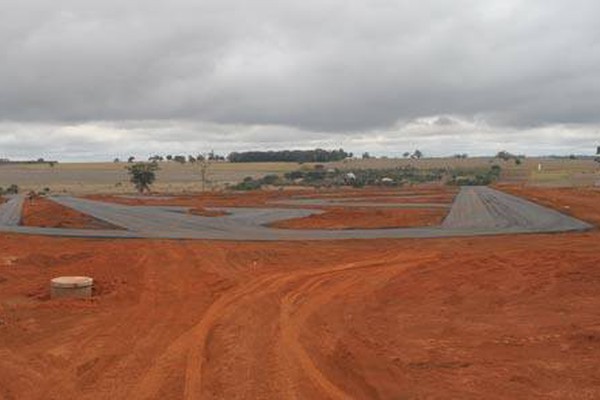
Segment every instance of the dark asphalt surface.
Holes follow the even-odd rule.
[[[236,240],[252,241],[360,239],[383,238],[424,238],[550,232],[580,231],[592,228],[589,224],[517,197],[485,187],[464,187],[457,196],[446,219],[439,227],[379,229],[327,230],[295,230],[270,228],[263,225],[280,220],[302,217],[322,212],[318,210],[270,208],[218,208],[230,214],[219,217],[204,217],[185,213],[186,207],[130,206],[70,197],[52,197],[58,203],[123,228],[123,230],[93,230],[26,227],[14,225],[16,209],[20,214],[20,206],[15,203],[0,208],[0,231],[28,234],[99,238],[151,238]],[[328,206],[332,203],[325,201]]]
[[[7,201],[0,205],[0,230],[2,226],[16,226],[20,224],[21,220],[22,211],[24,196],[20,195],[15,195],[13,196],[7,196]]]

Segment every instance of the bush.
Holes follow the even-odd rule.
[[[137,163],[126,167],[130,176],[130,180],[135,186],[138,191],[142,194],[145,190],[149,191],[151,186],[154,182],[156,178],[155,172],[160,169],[159,168],[157,163]]]
[[[231,189],[236,190],[248,191],[249,190],[256,190],[261,188],[262,184],[263,183],[259,180],[255,180],[251,177],[246,177],[242,182],[237,184],[233,186],[231,186]]]
[[[276,184],[279,180],[279,176],[275,174],[269,174],[262,178],[262,183],[266,185],[272,185]]]
[[[496,165],[492,165],[489,170],[470,170],[472,171],[464,170],[458,170],[454,171],[452,177],[448,183],[449,185],[466,186],[485,186],[495,182],[499,178],[501,170],[500,166]]]

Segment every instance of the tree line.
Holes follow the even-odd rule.
[[[293,150],[271,151],[259,151],[233,152],[228,155],[228,160],[233,163],[256,162],[297,162],[301,163],[308,162],[324,162],[339,161],[353,156],[353,154],[345,151],[343,149],[333,150],[316,149],[314,150]]]

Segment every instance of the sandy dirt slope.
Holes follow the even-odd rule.
[[[207,207],[222,207],[263,206],[269,201],[276,200],[282,198],[288,198],[292,193],[272,191],[254,191],[241,193],[229,192],[213,192],[201,193],[193,195],[175,196],[168,198],[161,196],[156,197],[150,196],[146,198],[140,197],[129,197],[110,195],[95,195],[85,196],[89,199],[128,205],[173,206],[182,206],[200,209]]]
[[[26,226],[41,227],[70,228],[93,229],[121,229],[107,222],[100,220],[79,212],[71,208],[65,207],[45,198],[36,198],[31,200],[26,200],[23,204],[22,225]]]
[[[356,198],[344,199],[345,202],[357,203],[368,202],[374,202],[386,204],[393,203],[403,204],[404,203],[434,203],[451,204],[455,196],[454,194],[445,194],[443,195],[422,195],[406,196],[394,197],[396,196]]]
[[[270,224],[271,227],[290,229],[355,229],[408,227],[425,226],[435,226],[440,225],[448,210],[444,209],[378,209],[373,207],[368,209],[356,208],[330,208],[322,214],[317,214],[302,218],[280,221]]]
[[[376,399],[429,398],[494,399],[591,399],[600,397],[600,324],[597,317],[600,304],[600,233],[586,233],[444,239],[275,243],[247,243],[141,240],[89,240],[0,235],[0,399],[132,399],[341,398]],[[47,281],[52,277],[67,274],[91,275],[99,282],[94,301],[48,301]],[[589,219],[597,212],[585,196],[570,195],[571,207],[578,218]]]

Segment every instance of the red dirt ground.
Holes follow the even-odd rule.
[[[205,207],[252,206],[263,206],[269,201],[288,198],[294,193],[273,191],[253,191],[244,193],[226,192],[209,192],[197,195],[175,196],[169,199],[155,199],[150,196],[147,198],[127,198],[119,196],[103,195],[86,196],[90,199],[110,202],[127,205],[160,205],[183,206],[194,208],[201,210]]]
[[[380,198],[406,196],[444,196],[452,198],[458,193],[458,188],[450,186],[436,186],[425,185],[418,186],[395,188],[364,188],[360,189],[348,188],[344,190],[327,190],[315,191],[308,193],[298,193],[298,196],[305,198],[326,198],[330,199],[345,198],[358,198],[365,197],[365,201],[368,198]]]
[[[99,229],[121,229],[109,223],[97,219],[69,208],[65,207],[45,198],[36,198],[32,200],[25,200],[23,207],[23,211],[22,224],[26,226],[64,228]]]
[[[365,197],[353,199],[348,200],[348,202],[355,203],[367,202],[386,203],[396,203],[400,204],[409,203],[418,203],[416,204],[425,203],[450,204],[453,202],[455,195],[453,194],[442,194],[440,195],[430,195],[415,197],[394,197],[390,196],[386,197]],[[342,202],[346,200],[341,199]]]
[[[333,208],[327,209],[323,214],[317,214],[306,217],[279,221],[269,225],[277,228],[294,229],[355,229],[386,228],[404,227],[433,226],[441,224],[448,211],[447,209],[391,209],[359,208],[352,207],[350,208]]]
[[[594,399],[600,397],[600,267],[600,232],[418,240],[380,240],[286,243],[238,243],[199,241],[66,239],[11,235],[0,235],[0,399],[233,399],[237,398],[368,399]],[[91,301],[48,301],[48,279],[65,274],[90,275],[97,280],[96,296]],[[600,204],[588,202],[592,192],[553,192],[553,205],[570,204],[572,213],[581,218],[596,221]]]

